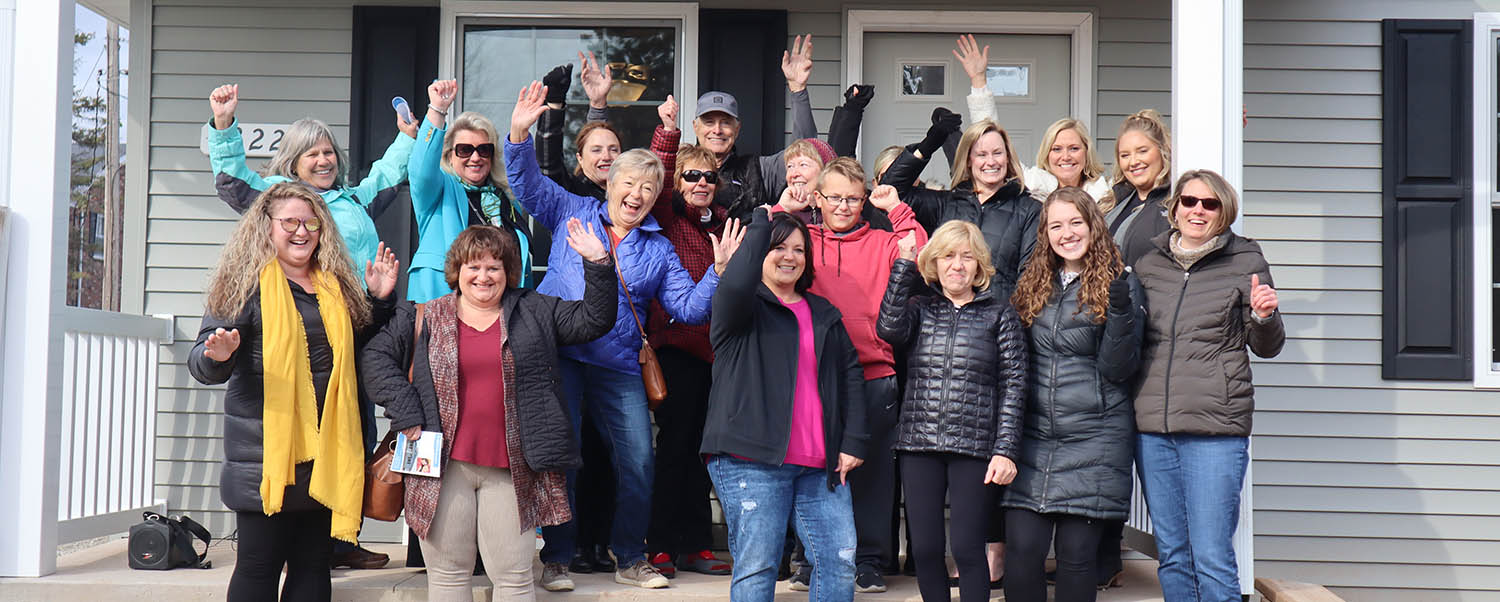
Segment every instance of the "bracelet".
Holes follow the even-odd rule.
[[[428,109],[439,114],[444,117],[448,117],[448,111],[446,110],[437,108],[435,105],[429,104]]]

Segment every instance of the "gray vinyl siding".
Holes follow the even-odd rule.
[[[1245,3],[1244,90],[1249,123],[1244,132],[1244,234],[1260,240],[1275,275],[1285,314],[1288,342],[1280,357],[1254,362],[1257,404],[1253,453],[1257,575],[1324,584],[1348,600],[1500,600],[1500,397],[1464,382],[1381,381],[1381,18],[1469,19],[1478,8],[1473,2],[1276,2]]]

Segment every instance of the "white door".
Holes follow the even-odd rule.
[[[972,86],[962,66],[952,53],[958,33],[865,33],[863,79],[876,87],[876,95],[866,111],[859,155],[868,165],[884,147],[921,141],[930,125],[931,111],[940,105],[964,116],[964,127],[970,125],[966,100]],[[989,86],[995,93],[999,124],[1007,130],[1023,164],[1033,165],[1041,136],[1052,122],[1070,115],[1071,39],[1065,35],[987,34],[975,36],[980,46],[989,45]],[[950,168],[944,155],[931,161],[921,177],[925,182],[947,187],[951,180]]]

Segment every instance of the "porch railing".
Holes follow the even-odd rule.
[[[1249,451],[1252,461],[1247,465],[1240,495],[1239,517],[1233,543],[1235,551],[1242,596],[1254,594],[1253,502],[1252,493],[1253,444]],[[1125,536],[1126,544],[1132,549],[1146,554],[1154,558],[1159,558],[1145,498],[1137,472],[1132,470],[1133,490],[1131,496],[1131,509],[1126,523]]]
[[[165,502],[156,498],[155,483],[157,384],[159,345],[172,342],[172,316],[145,316],[67,307],[58,311],[55,322],[64,328],[64,350],[61,437],[59,445],[58,543],[67,543],[122,532],[141,520],[142,510],[165,511]]]

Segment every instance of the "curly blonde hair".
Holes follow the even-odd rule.
[[[226,320],[238,315],[258,288],[261,270],[271,261],[276,261],[276,251],[271,238],[271,229],[277,227],[270,213],[281,203],[292,200],[301,200],[308,204],[321,225],[318,245],[312,258],[313,266],[332,274],[338,282],[353,325],[357,330],[371,321],[371,308],[363,287],[356,275],[348,250],[326,204],[320,196],[304,185],[290,182],[274,184],[258,196],[243,216],[222,251],[205,291],[205,311],[207,315]]]
[[[1023,324],[1030,326],[1051,298],[1058,273],[1065,262],[1051,247],[1047,233],[1049,216],[1054,206],[1061,204],[1071,204],[1082,215],[1089,230],[1089,246],[1082,259],[1084,266],[1079,276],[1079,313],[1086,308],[1093,314],[1092,322],[1102,324],[1109,301],[1108,285],[1123,271],[1123,263],[1118,249],[1111,237],[1106,220],[1090,195],[1078,187],[1064,187],[1053,192],[1044,203],[1038,222],[1037,249],[1031,254],[1011,299]]]

